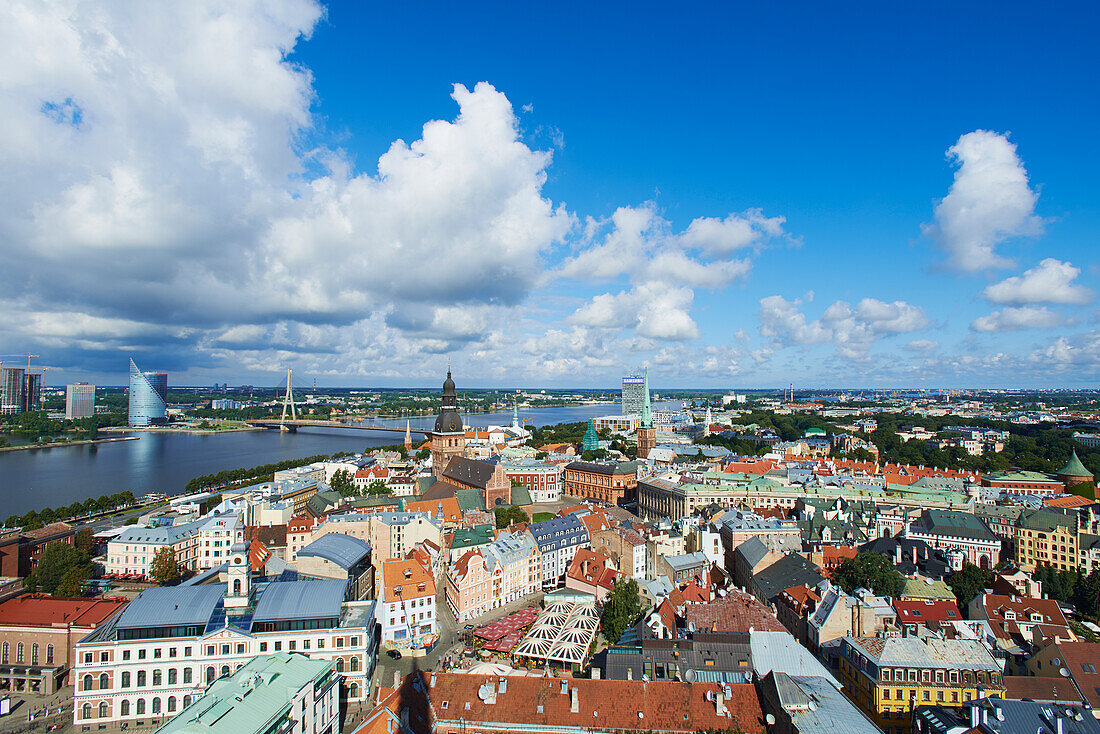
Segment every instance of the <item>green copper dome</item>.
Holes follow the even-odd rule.
[[[599,448],[599,441],[597,432],[594,424],[594,420],[590,418],[584,435],[582,441],[582,451],[595,450]]]
[[[1078,477],[1093,477],[1092,473],[1087,469],[1079,459],[1074,449],[1068,463],[1057,473],[1061,476]]]

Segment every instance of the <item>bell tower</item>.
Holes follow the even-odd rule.
[[[462,420],[457,410],[457,402],[454,382],[448,369],[447,377],[443,384],[441,409],[431,436],[432,473],[436,479],[441,479],[443,473],[453,456],[465,456],[465,432]]]
[[[224,599],[224,605],[226,609],[237,609],[247,607],[252,603],[251,566],[248,548],[244,540],[244,529],[239,525],[235,528],[233,543],[230,549],[228,564],[228,573],[227,592]]]
[[[642,416],[636,432],[638,447],[638,458],[647,459],[651,450],[656,447],[656,432],[653,423],[648,381],[648,369],[644,374],[644,384]]]

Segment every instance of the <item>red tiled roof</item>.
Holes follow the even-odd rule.
[[[1077,495],[1070,495],[1062,497],[1055,497],[1042,500],[1047,507],[1066,508],[1070,509],[1088,506],[1094,504],[1094,501]]]
[[[680,590],[686,602],[690,604],[704,603],[710,601],[710,594],[709,589],[702,587],[693,579]]]
[[[492,729],[507,731],[515,727],[551,727],[590,731],[596,721],[601,730],[692,732],[709,729],[764,734],[763,711],[753,684],[726,684],[732,695],[722,703],[729,716],[718,714],[716,701],[707,701],[708,691],[714,698],[723,693],[723,684],[667,681],[625,681],[601,679],[562,679],[535,677],[491,677],[465,674],[425,672],[421,674],[431,709],[431,720],[424,725],[438,727],[440,720],[462,721],[481,730]],[[478,694],[486,685],[491,686],[492,698]],[[572,706],[574,694],[577,700],[576,712]]]
[[[898,623],[920,624],[926,626],[930,622],[960,621],[962,617],[955,601],[951,600],[898,600],[894,602]]]
[[[1060,677],[1020,676],[1006,676],[1002,677],[1006,689],[1004,695],[1004,699],[1029,699],[1041,702],[1081,703],[1081,697],[1072,682]]]
[[[73,526],[63,522],[55,522],[37,529],[25,531],[23,535],[37,540],[54,536],[73,530]]]
[[[1073,642],[1056,644],[1058,655],[1092,707],[1096,709],[1100,704],[1100,673],[1088,672],[1092,670],[1100,670],[1097,662],[1100,658],[1100,643]]]
[[[127,599],[119,598],[87,599],[56,597],[38,593],[22,595],[0,603],[0,625],[47,627],[55,625],[71,625],[79,627],[93,628],[103,622],[127,603]]]
[[[392,559],[383,562],[383,573],[384,601],[389,602],[405,599],[435,595],[435,584],[433,576],[420,564],[414,560],[400,559]],[[424,591],[419,590],[420,584],[424,584]],[[397,588],[401,588],[401,594],[396,593]]]
[[[595,552],[585,548],[578,548],[566,576],[587,584],[608,589],[612,589],[620,573],[611,566],[609,557],[599,552]]]
[[[684,614],[687,623],[699,631],[734,632],[747,632],[750,627],[757,631],[786,631],[771,611],[752,596],[732,588],[725,598],[716,599],[706,604],[694,604],[686,606]]]
[[[254,570],[262,569],[265,565],[267,560],[271,557],[271,553],[264,544],[257,539],[252,539],[249,544],[249,554],[251,566]]]
[[[287,533],[304,532],[311,530],[316,520],[310,515],[304,514],[293,518],[287,524]]]

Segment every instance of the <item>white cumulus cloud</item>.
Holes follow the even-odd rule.
[[[978,332],[999,332],[1014,331],[1035,328],[1048,328],[1060,325],[1065,321],[1061,316],[1044,307],[1024,306],[1020,307],[1009,307],[974,320],[970,326],[971,330]]]
[[[972,271],[1008,267],[1012,262],[996,252],[996,246],[1009,237],[1038,234],[1042,228],[1042,220],[1033,213],[1038,196],[1030,187],[1026,170],[1016,151],[1016,146],[1003,135],[983,129],[962,135],[947,152],[948,158],[958,166],[950,192],[936,205],[933,223],[924,226],[924,231],[948,256],[948,264],[957,270]]]
[[[1013,276],[987,287],[984,291],[985,298],[993,303],[1015,305],[1045,303],[1083,305],[1090,303],[1095,295],[1092,290],[1073,282],[1081,272],[1080,268],[1054,258],[1046,258],[1037,266],[1026,271],[1021,276]]]

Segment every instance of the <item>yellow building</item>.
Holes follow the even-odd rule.
[[[1038,565],[1048,565],[1060,570],[1077,569],[1079,560],[1078,525],[1076,517],[1058,512],[1047,510],[1024,511],[1017,522],[1015,530],[1015,561],[1022,570],[1031,571]]]
[[[1005,688],[1001,674],[1002,667],[979,642],[971,640],[920,639],[915,637],[875,638],[845,637],[841,645],[839,678],[846,695],[887,734],[909,734],[912,730],[911,713],[917,706],[933,704],[953,706],[988,695],[1003,695]]]

